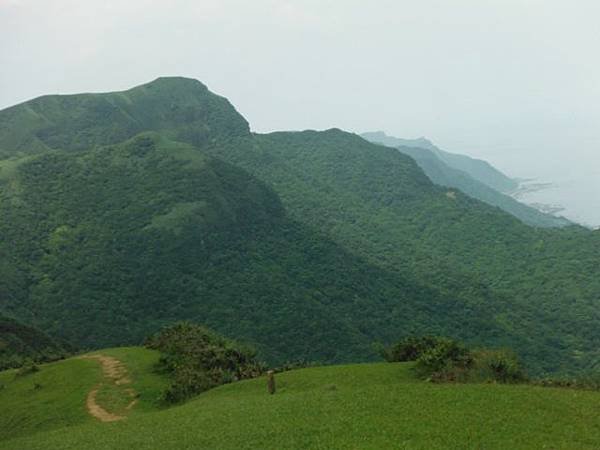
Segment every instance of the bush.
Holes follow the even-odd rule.
[[[426,350],[418,357],[416,367],[417,372],[420,376],[431,379],[433,381],[466,381],[468,377],[468,370],[473,366],[473,357],[468,349],[458,342],[451,339],[443,338],[438,338],[434,346]]]
[[[398,343],[386,348],[382,349],[381,354],[388,362],[395,362],[416,361],[423,353],[436,347],[444,338],[432,336],[424,336],[422,337],[407,337]]]
[[[415,369],[419,377],[432,381],[439,382],[451,381],[458,382],[490,382],[513,383],[526,381],[527,377],[518,360],[517,356],[509,350],[494,350],[490,349],[470,350],[461,343],[450,338],[426,336],[424,337],[409,337],[381,352],[388,361],[416,361]]]
[[[264,366],[256,360],[256,354],[254,350],[233,341],[229,340],[206,328],[191,323],[181,322],[163,329],[157,334],[148,339],[145,344],[149,348],[156,349],[162,352],[159,362],[159,370],[171,374],[173,381],[163,395],[164,399],[170,403],[180,402],[197,394],[216,386],[235,381],[259,376],[264,370]]]
[[[473,381],[494,381],[504,383],[514,383],[526,381],[527,377],[518,360],[517,356],[511,350],[496,350],[484,349],[473,352],[475,364],[471,374]]]

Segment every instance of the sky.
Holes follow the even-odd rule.
[[[43,94],[110,91],[126,89],[161,76],[176,75],[197,78],[215,92],[228,98],[257,131],[340,128],[354,132],[381,130],[404,139],[425,136],[444,149],[485,159],[512,176],[556,183],[559,188],[536,194],[548,197],[544,202],[562,203],[570,217],[600,227],[600,25],[600,2],[593,0],[315,0],[126,0],[0,0],[0,109]]]

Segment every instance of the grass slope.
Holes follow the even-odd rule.
[[[4,448],[2,441],[22,436],[30,436],[50,430],[59,429],[64,433],[64,427],[96,422],[86,411],[85,403],[88,392],[104,379],[98,362],[74,357],[62,361],[40,365],[40,371],[18,377],[16,369],[0,372],[0,410],[0,448]],[[159,397],[167,382],[163,377],[154,373],[152,368],[158,359],[158,352],[141,348],[118,348],[102,350],[101,354],[116,357],[126,365],[132,382],[130,386],[140,393],[137,404],[130,412],[134,415],[159,409]],[[98,398],[100,405],[113,411],[117,401],[115,393],[117,386],[108,386]]]
[[[87,420],[73,426],[29,435],[22,433],[20,438],[0,441],[1,449],[156,449],[189,449],[196,448],[219,449],[295,449],[299,448],[322,449],[464,449],[469,448],[502,449],[595,449],[600,441],[600,420],[596,413],[600,393],[594,392],[524,386],[432,384],[416,380],[411,371],[411,364],[394,364],[383,363],[309,368],[276,375],[277,394],[268,396],[264,378],[231,384],[212,390],[181,406],[132,415],[125,421],[107,424]],[[34,414],[40,414],[41,404],[32,405]],[[59,412],[68,404],[55,404]],[[145,388],[138,382],[137,386],[143,396]]]

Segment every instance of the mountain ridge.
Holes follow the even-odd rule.
[[[362,137],[370,141],[393,147],[400,147],[421,148],[429,150],[449,166],[453,168],[467,173],[476,180],[497,191],[506,194],[511,192],[518,188],[518,182],[503,173],[484,160],[449,152],[442,150],[427,139],[423,137],[415,139],[406,139],[389,136],[383,131],[367,132],[361,134]]]
[[[467,162],[456,166],[472,166],[484,164],[484,168],[490,173],[494,173],[495,169],[486,162],[444,152],[436,147],[429,141],[423,138],[411,140],[390,137],[381,132],[366,133],[361,136],[372,142],[393,147],[416,160],[419,165],[435,184],[459,189],[470,196],[491,205],[496,206],[518,218],[528,225],[546,227],[562,227],[574,224],[563,218],[544,213],[534,208],[521,203],[491,186],[503,184],[498,181],[490,183],[483,183],[472,176],[473,171],[464,171],[446,162],[453,158]],[[495,179],[500,180],[504,177],[510,180],[498,171]]]

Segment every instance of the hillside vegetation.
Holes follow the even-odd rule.
[[[144,337],[162,326],[183,318],[199,320],[228,334],[256,341],[270,360],[304,359],[333,361],[375,357],[369,344],[385,334],[379,325],[386,321],[395,301],[405,298],[410,305],[426,292],[360,260],[322,236],[288,219],[275,193],[243,171],[182,144],[178,144],[154,134],[145,134],[119,145],[74,154],[52,151],[23,164],[4,193],[7,200],[0,203],[4,250],[18,258],[14,264],[20,275],[31,270],[28,289],[23,296],[4,300],[2,307],[39,325],[50,332],[87,347],[141,342]],[[426,310],[418,305],[403,314],[425,318]],[[446,301],[432,294],[432,302]]]
[[[29,361],[35,363],[52,361],[63,358],[68,355],[70,350],[69,346],[50,337],[44,333],[32,327],[22,324],[15,320],[0,315],[0,370],[14,367],[18,367]]]
[[[595,368],[599,362],[596,344],[599,336],[594,324],[599,318],[600,286],[598,256],[600,249],[600,235],[577,226],[559,230],[530,228],[511,216],[456,191],[434,185],[410,158],[393,149],[373,145],[354,135],[334,129],[321,132],[308,131],[292,133],[282,132],[255,136],[254,148],[245,147],[239,142],[224,149],[219,147],[208,150],[237,164],[273,186],[291,217],[313,228],[321,230],[340,245],[374,265],[433,289],[454,303],[462,320],[457,328],[430,332],[454,336],[471,343],[515,348],[533,372]],[[422,334],[422,330],[412,330],[413,321],[395,321],[398,335]],[[445,316],[445,310],[435,307],[430,309],[430,317]],[[494,330],[480,322],[482,318],[494,320]]]
[[[0,393],[0,402],[4,408],[0,422],[13,424],[1,430],[0,448],[13,450],[58,449],[189,449],[196,448],[219,449],[295,449],[299,448],[430,449],[484,448],[489,449],[595,449],[600,441],[600,422],[596,413],[600,393],[596,392],[514,385],[472,384],[463,385],[426,383],[415,378],[411,363],[389,363],[318,367],[276,374],[277,392],[273,395],[267,394],[265,378],[238,382],[214,389],[183,405],[167,409],[147,401],[133,408],[127,420],[106,424],[84,416],[85,384],[95,383],[93,361],[77,359],[42,366],[35,379],[10,381]],[[151,355],[141,350],[124,349],[107,351],[126,362],[134,385],[143,399],[152,398],[161,382],[148,372]],[[74,381],[73,389],[67,396],[58,380],[60,375]],[[51,410],[41,401],[42,394],[46,399],[55,398]],[[16,419],[25,412],[36,419],[25,422]],[[29,387],[37,379],[44,387],[33,392]],[[1,380],[10,379],[10,372],[0,373]],[[41,427],[44,417],[49,421]]]
[[[255,343],[262,357],[273,363],[299,359],[333,362],[363,361],[376,358],[373,341],[388,343],[404,336],[429,333],[459,338],[470,344],[514,347],[531,372],[591,370],[599,365],[600,235],[576,226],[552,231],[529,227],[508,214],[454,190],[434,185],[412,158],[340,130],[251,134],[245,121],[228,102],[192,79],[166,78],[120,93],[44,97],[0,111],[0,276],[0,310],[81,346],[98,347],[137,343],[162,326],[184,318],[198,321],[224,334]]]

